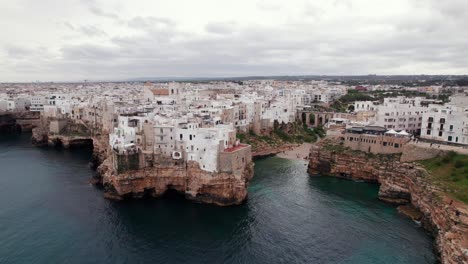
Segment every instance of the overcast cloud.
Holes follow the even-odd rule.
[[[150,77],[208,77],[260,75],[347,74],[468,74],[468,0],[322,0],[235,0],[165,0],[114,0],[16,0],[0,2],[0,82],[11,81],[37,81],[123,80],[127,78]]]

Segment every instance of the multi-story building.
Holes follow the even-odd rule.
[[[364,127],[353,127],[346,129],[346,133],[344,135],[344,146],[356,150],[377,154],[390,154],[401,153],[403,150],[403,146],[410,141],[409,134],[403,132],[397,133],[392,130],[388,130],[384,127],[372,126],[368,126]]]
[[[32,96],[30,100],[31,100],[31,102],[30,111],[35,112],[39,112],[44,110],[44,105],[48,104],[47,103],[47,101],[45,97],[43,96]]]
[[[421,106],[421,101],[424,99],[419,97],[413,98],[397,97],[395,98],[385,98],[383,104],[377,106],[375,118],[373,125],[385,127],[385,128],[400,131],[404,130],[415,135],[419,135],[422,123],[422,115],[428,111],[428,107]]]
[[[421,138],[443,142],[463,144],[468,145],[468,97],[459,97],[451,99],[451,103],[444,105],[430,105],[428,112],[424,113],[423,118],[423,122],[421,134]]]

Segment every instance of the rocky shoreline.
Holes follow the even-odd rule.
[[[448,196],[430,182],[428,172],[422,167],[415,163],[399,162],[399,156],[383,156],[375,155],[371,156],[365,153],[344,149],[337,145],[319,144],[311,148],[308,172],[312,175],[325,175],[354,180],[361,180],[380,184],[379,199],[397,205],[407,205],[400,208],[400,211],[416,220],[421,222],[422,226],[435,237],[435,248],[442,263],[468,263],[468,206]]]
[[[16,119],[13,115],[9,114],[1,114],[0,117],[0,134],[5,134],[16,133],[21,132],[21,127],[16,123]]]
[[[114,200],[135,199],[146,197],[159,197],[171,189],[185,195],[188,200],[222,206],[237,205],[242,203],[248,198],[247,187],[254,174],[254,163],[249,159],[244,169],[240,170],[214,172],[210,172],[200,169],[199,164],[191,161],[187,162],[174,163],[174,161],[156,161],[157,157],[140,153],[134,155],[141,159],[140,164],[152,159],[151,166],[137,169],[127,169],[123,171],[116,171],[114,164],[118,158],[121,163],[121,156],[117,157],[115,152],[110,150],[108,137],[100,135],[88,136],[67,135],[50,133],[46,121],[32,130],[32,142],[35,146],[62,147],[67,148],[89,146],[93,146],[93,153],[90,165],[96,172],[90,182],[103,188],[105,198]],[[246,151],[251,158],[250,145]],[[127,162],[132,158],[125,155]],[[125,167],[132,167],[127,163]],[[92,134],[90,130],[86,132]]]
[[[299,146],[299,144],[284,144],[286,145],[278,146],[273,146],[265,147],[254,149],[252,151],[252,157],[254,160],[263,158],[273,156],[282,152],[291,150],[294,148]]]
[[[8,112],[6,113],[0,113],[0,134],[6,134],[15,133],[28,132],[32,131],[33,128],[37,126],[40,118],[38,112]]]
[[[100,179],[96,179],[104,188],[104,196],[109,199],[116,200],[121,200],[130,198],[137,199],[145,197],[152,197],[156,198],[164,195],[167,191],[172,190],[182,194],[189,200],[222,206],[237,205],[243,203],[247,198],[247,187],[249,182],[253,176],[253,163],[249,164],[247,168],[241,174],[217,173],[211,173],[201,170],[197,162],[190,162],[186,165],[182,164],[178,166],[171,165],[167,166],[162,165],[144,169],[127,171],[123,173],[116,173],[106,160],[102,165],[98,167],[98,172]]]

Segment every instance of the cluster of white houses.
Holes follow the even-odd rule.
[[[49,84],[37,87],[31,84],[0,91],[0,112],[9,111],[40,111],[44,117],[57,118],[66,118],[93,125],[109,135],[109,143],[116,152],[140,151],[158,154],[175,159],[182,158],[199,162],[202,168],[209,171],[217,170],[219,153],[240,146],[236,139],[236,132],[250,130],[258,134],[271,130],[275,122],[286,123],[295,121],[299,115],[298,111],[309,111],[310,106],[319,103],[325,106],[347,93],[347,86],[320,81],[300,82],[262,80],[260,81],[246,81],[242,84],[233,82],[187,83],[97,83],[75,84]],[[374,127],[369,130],[364,129],[360,140],[368,141],[367,136],[376,127],[381,127],[386,131],[418,136],[427,139],[468,145],[468,96],[454,96],[449,103],[444,105],[421,97],[409,98],[404,97],[386,98],[381,104],[370,101],[354,102],[354,113],[320,113],[313,122],[306,117],[306,123],[335,125],[340,126],[346,124]],[[382,148],[387,149],[383,142],[388,142],[394,148],[401,144],[379,139]],[[358,133],[356,129],[348,133]],[[383,132],[383,137],[395,135],[388,135]]]
[[[449,97],[450,101],[445,104],[441,104],[434,100],[429,100],[421,97],[409,98],[403,97],[389,98],[385,98],[382,104],[369,101],[359,101],[354,103],[354,111],[362,115],[366,116],[366,124],[376,126],[380,126],[388,130],[403,131],[421,138],[434,141],[468,145],[468,97],[463,95]]]
[[[39,111],[44,118],[73,120],[86,123],[109,135],[109,144],[114,151],[121,154],[135,152],[151,153],[176,160],[197,161],[201,169],[212,172],[218,169],[222,154],[239,150],[243,146],[236,138],[236,132],[241,131],[246,132],[250,130],[258,134],[270,131],[275,122],[288,123],[295,121],[298,108],[311,102],[321,102],[325,104],[336,98],[346,94],[346,87],[338,85],[328,86],[326,82],[309,82],[248,81],[242,84],[230,82],[219,82],[195,84],[185,83],[140,83],[130,84],[120,83],[54,84],[44,85],[43,89],[36,89],[32,86],[25,89],[17,87],[8,93],[0,93],[0,111]]]

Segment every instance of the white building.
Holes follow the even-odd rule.
[[[15,98],[9,99],[7,101],[7,111],[15,112],[16,111],[27,111],[30,105],[30,100],[26,98],[17,97],[19,98]]]
[[[35,112],[39,112],[44,110],[44,105],[48,104],[47,103],[45,96],[32,96],[31,98],[31,102],[30,111]]]
[[[388,129],[393,129],[399,131],[404,130],[410,133],[419,134],[421,129],[422,121],[422,115],[428,111],[428,108],[420,105],[422,98],[418,97],[414,98],[397,97],[395,98],[385,98],[383,104],[378,106],[373,124],[375,125],[384,127]]]
[[[421,138],[445,142],[456,143],[468,145],[468,97],[462,98],[455,98],[450,103],[443,106],[437,105],[429,105],[429,111],[423,115],[423,122],[421,134]]]
[[[372,111],[376,111],[377,109],[377,105],[375,105],[375,103],[371,101],[356,101],[354,104],[354,112]]]

